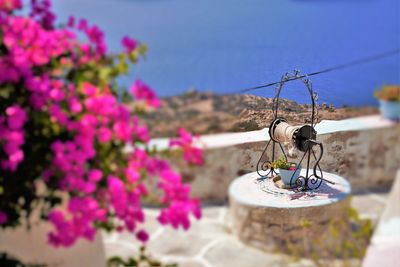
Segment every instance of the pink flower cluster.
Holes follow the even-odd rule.
[[[127,53],[132,53],[130,52],[134,51],[138,44],[137,45],[137,41],[127,36],[125,36],[124,38],[123,36],[122,42],[121,40],[122,45]]]
[[[73,93],[69,92],[72,97],[60,102],[53,102],[48,110],[53,120],[70,131],[75,132],[75,137],[71,140],[65,142],[57,141],[52,145],[54,156],[52,163],[52,167],[47,170],[47,177],[61,177],[60,186],[63,190],[84,195],[98,195],[97,184],[106,177],[99,169],[86,170],[87,161],[93,161],[96,157],[95,143],[104,143],[118,140],[125,143],[132,142],[139,142],[146,143],[148,139],[147,128],[139,123],[139,118],[131,116],[127,108],[116,100],[115,96],[106,89],[100,89],[89,83],[85,83]],[[181,225],[186,229],[190,226],[189,215],[193,214],[197,219],[201,216],[199,202],[190,198],[190,188],[182,183],[180,175],[172,171],[167,162],[152,158],[143,150],[135,149],[134,153],[129,157],[126,168],[119,169],[107,176],[107,190],[99,195],[107,210],[121,221],[117,227],[135,233],[139,239],[146,242],[148,235],[144,230],[138,229],[137,225],[143,223],[145,219],[141,204],[141,197],[147,195],[147,189],[141,179],[141,173],[145,172],[151,175],[160,177],[159,187],[164,193],[160,200],[166,208],[162,209],[159,220],[163,224],[170,224],[174,227]],[[49,241],[57,245],[69,245],[72,237],[67,236],[67,241],[63,241],[63,233],[72,227],[75,221],[62,223],[61,217],[54,217],[58,220],[52,223],[58,228],[56,232],[51,233]],[[96,217],[87,217],[84,226],[88,227],[87,231],[73,231],[75,239],[79,237],[88,238],[87,234],[99,218]],[[68,102],[71,112],[62,108],[64,102]],[[84,101],[78,100],[84,96]],[[197,159],[194,163],[201,163]]]
[[[8,157],[8,158],[0,161],[1,167],[5,170],[15,171],[19,163],[24,160],[24,155],[23,151],[21,147],[24,143],[24,133],[23,128],[27,118],[26,112],[18,105],[14,105],[9,107],[5,109],[6,116],[0,116],[0,144],[3,144],[3,150]]]
[[[107,179],[109,202],[112,206],[110,208],[114,210],[116,216],[122,221],[124,225],[122,226],[131,232],[135,231],[137,223],[143,223],[145,216],[143,211],[141,207],[140,197],[147,194],[147,188],[142,184],[137,185],[130,190],[126,187],[125,183],[119,178],[115,176],[111,175]],[[136,183],[127,183],[133,185]]]
[[[107,179],[107,187],[106,191],[99,192],[98,197],[105,205],[105,210],[114,215],[118,219],[116,229],[121,230],[125,229],[130,232],[135,233],[137,238],[143,242],[148,241],[148,235],[146,231],[142,229],[138,229],[138,225],[145,222],[145,215],[142,209],[141,201],[141,197],[147,195],[148,191],[142,180],[141,174],[145,171],[150,175],[160,177],[158,184],[163,193],[159,200],[165,207],[162,209],[158,218],[160,223],[165,225],[169,224],[176,228],[181,226],[185,229],[190,228],[190,215],[193,214],[197,219],[201,218],[200,202],[190,198],[190,187],[182,183],[181,175],[173,170],[166,161],[151,157],[144,151],[140,149],[136,149],[130,156],[128,160],[128,166],[120,171],[117,176],[112,174],[108,175]],[[76,209],[79,214],[75,214],[75,209],[69,208],[69,212],[73,214],[73,219],[68,220],[61,211],[55,211],[49,218],[51,222],[55,225],[56,231],[50,233],[49,237],[49,241],[55,245],[62,245],[67,246],[71,244],[79,237],[83,237],[88,239],[92,239],[93,226],[95,222],[102,221],[103,209],[93,215],[81,218],[80,209]],[[98,182],[104,178],[103,173],[99,170],[91,170],[87,176],[86,181],[86,186],[72,188],[82,193],[89,194],[93,192],[93,187],[89,184]],[[77,221],[81,219],[85,221],[79,221],[80,226],[75,230]],[[66,235],[63,233],[72,233],[72,235]],[[81,184],[85,185],[85,181]],[[94,204],[91,205],[98,207]]]
[[[2,225],[6,223],[7,223],[8,219],[8,217],[6,213],[2,211],[0,211],[0,225]]]
[[[32,9],[31,10],[30,17],[41,23],[42,26],[46,29],[52,29],[56,17],[55,16],[51,11],[51,4],[50,0],[31,0]]]
[[[4,19],[4,23],[1,24],[1,30],[4,35],[4,44],[8,51],[7,55],[0,58],[0,83],[9,82],[17,82],[24,77],[27,81],[37,79],[45,80],[47,77],[35,77],[33,70],[34,67],[44,66],[49,63],[51,59],[61,55],[71,49],[71,38],[75,37],[72,32],[65,30],[53,30],[49,31],[43,28],[40,23],[26,17],[9,16]],[[42,91],[47,88],[30,88],[37,91],[42,94],[46,94]]]
[[[147,242],[148,234],[139,226],[145,222],[145,215],[142,209],[141,199],[149,194],[143,179],[158,177],[157,185],[162,192],[158,199],[162,205],[159,218],[160,223],[188,229],[190,225],[190,216],[201,218],[200,203],[190,197],[190,187],[182,182],[181,176],[171,168],[167,161],[159,159],[138,148],[138,143],[145,146],[149,139],[147,127],[141,123],[139,117],[132,115],[128,107],[119,101],[109,84],[99,83],[95,77],[91,82],[79,81],[69,78],[70,73],[79,72],[85,64],[98,65],[110,62],[105,43],[103,32],[96,26],[89,26],[86,20],[80,20],[76,24],[74,18],[69,19],[67,28],[57,29],[53,24],[55,17],[50,10],[50,0],[32,0],[32,10],[29,16],[18,16],[13,13],[21,7],[21,1],[13,0],[0,0],[0,14],[3,49],[0,54],[0,86],[4,85],[12,88],[11,93],[17,95],[24,104],[12,104],[0,113],[0,148],[7,157],[0,159],[0,168],[5,171],[15,172],[24,161],[23,147],[31,145],[25,143],[25,129],[34,116],[44,116],[55,135],[48,147],[51,158],[51,164],[45,167],[42,176],[49,187],[56,185],[52,190],[62,190],[70,196],[66,210],[54,209],[48,214],[48,219],[54,226],[54,230],[49,233],[49,242],[56,246],[70,246],[80,238],[93,240],[98,226],[102,224],[112,225],[115,229],[131,231],[140,241]],[[181,128],[179,139],[171,142],[171,146],[179,146],[184,150],[184,159],[193,164],[203,164],[201,150],[192,146],[192,136]],[[135,100],[142,101],[151,107],[158,107],[161,103],[150,87],[141,81],[136,81],[130,89]],[[122,42],[127,53],[131,52],[138,46],[135,40],[125,37]],[[121,148],[131,143],[135,151],[129,155],[122,153]],[[78,39],[74,31],[81,31],[86,35],[89,42],[85,43]],[[0,210],[0,225],[8,221],[7,214]]]
[[[178,131],[179,137],[171,140],[169,145],[171,148],[178,147],[182,149],[183,151],[183,157],[188,163],[196,165],[200,165],[204,164],[203,151],[199,148],[193,145],[194,140],[193,135],[188,132],[185,129],[181,128]]]
[[[79,64],[85,64],[93,60],[98,60],[105,56],[107,51],[107,47],[104,38],[104,34],[101,30],[97,25],[90,26],[86,19],[81,19],[76,22],[76,18],[71,16],[69,19],[67,24],[69,28],[77,30],[84,33],[90,43],[84,43],[80,45],[80,50],[82,54],[79,60]]]
[[[70,246],[74,244],[77,237],[81,236],[89,240],[94,240],[96,230],[93,224],[93,221],[103,222],[106,221],[106,215],[107,211],[103,208],[101,208],[97,201],[90,197],[84,197],[82,198],[74,197],[69,200],[67,209],[71,215],[70,218],[66,218],[64,213],[60,210],[54,208],[49,215],[49,219],[55,227],[55,231],[49,233],[49,242],[55,246]]]
[[[139,101],[143,101],[145,102],[147,106],[157,108],[160,104],[160,100],[156,97],[155,93],[151,90],[149,86],[144,83],[140,80],[138,80],[134,82],[135,83],[131,86],[130,90],[135,99]]]
[[[22,8],[22,0],[0,0],[0,11],[9,12],[13,11],[14,10]]]
[[[162,210],[158,219],[161,224],[171,224],[174,228],[178,228],[181,225],[186,231],[190,226],[189,214],[193,214],[197,219],[201,218],[200,204],[198,200],[194,200],[190,198],[190,187],[182,183],[182,179],[180,174],[168,168],[161,171],[160,175],[161,179],[159,183],[159,187],[164,191],[164,195],[161,201],[164,203],[169,203],[168,207]]]
[[[149,157],[143,150],[136,149],[129,161],[129,169],[137,173],[137,170],[146,170],[149,175],[153,175],[159,176],[158,187],[164,192],[160,199],[161,203],[166,207],[162,209],[158,219],[160,223],[165,225],[169,224],[176,228],[181,226],[185,229],[189,229],[190,223],[189,218],[191,214],[195,216],[195,218],[201,219],[200,201],[190,198],[190,187],[182,182],[182,179],[180,174],[173,170],[167,161]]]

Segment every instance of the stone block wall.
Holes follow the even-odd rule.
[[[354,192],[361,189],[383,186],[389,186],[395,178],[396,172],[400,167],[400,124],[390,124],[380,127],[373,125],[351,130],[338,128],[333,132],[326,131],[316,138],[324,144],[324,154],[320,164],[323,171],[331,172],[345,177],[351,184]],[[201,167],[189,167],[179,160],[174,160],[174,164],[184,174],[184,179],[192,185],[193,195],[205,201],[210,201],[216,203],[226,201],[227,197],[228,187],[231,181],[242,174],[255,171],[257,163],[267,143],[267,137],[263,140],[253,140],[243,139],[243,141],[233,142],[221,136],[221,144],[211,146],[205,149],[205,165]],[[299,159],[300,153],[298,157],[290,160],[295,162]],[[245,133],[251,136],[257,132]],[[271,153],[271,145],[267,154]],[[224,146],[225,140],[229,145]]]

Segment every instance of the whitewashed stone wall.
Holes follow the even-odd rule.
[[[322,142],[325,151],[320,165],[324,171],[338,174],[349,180],[354,192],[360,189],[383,186],[389,186],[395,178],[396,172],[400,167],[400,125],[383,120],[377,116],[334,122],[323,122],[317,126],[318,135],[317,139]],[[255,171],[257,162],[267,142],[267,132],[265,128],[264,130],[245,133],[226,134],[214,136],[201,137],[199,142],[206,146],[205,155],[205,165],[201,167],[188,167],[178,159],[173,162],[184,175],[184,179],[192,184],[193,195],[205,201],[218,202],[226,202],[228,187],[231,181],[241,174]]]

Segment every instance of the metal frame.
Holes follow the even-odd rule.
[[[324,179],[322,171],[319,164],[323,154],[323,147],[321,143],[315,140],[307,140],[310,144],[307,149],[301,157],[301,159],[297,165],[297,171],[306,157],[306,175],[294,179],[293,174],[291,180],[291,187],[304,191],[318,189],[324,181],[331,183],[330,181]],[[273,107],[274,121],[279,118],[278,115],[280,94],[282,89],[286,82],[294,80],[301,80],[310,95],[312,107],[311,112],[311,119],[309,125],[314,129],[318,119],[318,112],[316,102],[318,98],[317,94],[313,90],[312,84],[306,75],[301,75],[299,70],[295,70],[291,73],[285,73],[276,87],[276,94],[274,98]],[[271,178],[277,173],[271,165],[271,163],[275,161],[275,152],[280,149],[287,162],[287,156],[283,147],[282,144],[274,140],[271,134],[271,128],[274,127],[273,122],[270,126],[269,131],[270,139],[265,147],[257,164],[257,172],[260,176],[260,180]],[[270,161],[268,156],[264,162],[263,158],[272,141],[272,154]],[[311,174],[310,169],[312,157],[315,161]],[[314,147],[319,147],[319,156],[317,156]],[[279,148],[275,147],[279,144]]]

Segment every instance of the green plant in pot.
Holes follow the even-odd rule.
[[[271,164],[271,167],[278,171],[280,176],[282,180],[285,185],[291,185],[291,181],[293,184],[297,179],[299,177],[301,170],[301,166],[298,167],[296,163],[287,162],[287,160],[282,156]]]
[[[379,100],[380,106],[380,110],[384,118],[399,121],[400,119],[400,86],[398,85],[386,85],[384,86],[383,86],[378,90],[374,93],[375,97]]]

